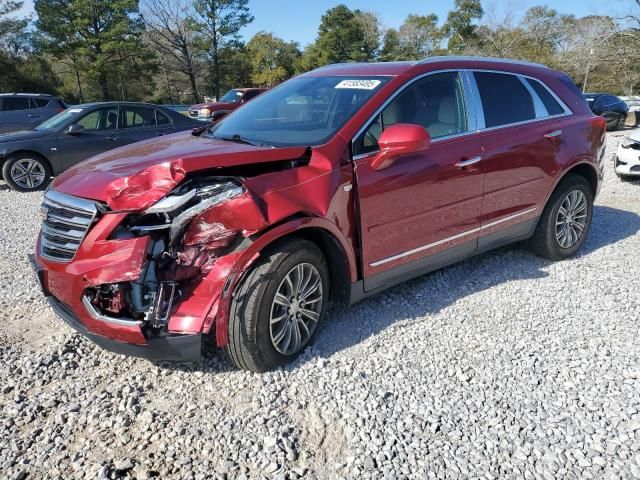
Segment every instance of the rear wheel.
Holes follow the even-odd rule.
[[[593,193],[589,184],[585,178],[581,176],[570,174],[559,184],[546,205],[535,232],[529,243],[531,249],[536,254],[552,260],[562,260],[574,255],[584,243],[591,225],[593,206]]]
[[[320,249],[312,242],[296,239],[280,245],[266,254],[239,285],[233,298],[229,321],[229,340],[226,350],[228,357],[237,367],[253,371],[265,371],[293,361],[313,340],[318,326],[324,315],[329,292],[329,279],[327,263]]]
[[[10,158],[4,163],[2,171],[4,179],[12,189],[23,192],[29,192],[43,189],[49,182],[51,175],[50,168],[47,161],[35,154],[21,154]]]

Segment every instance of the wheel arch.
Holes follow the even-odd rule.
[[[586,179],[590,186],[594,197],[594,199],[598,192],[601,176],[592,162],[585,159],[576,161],[570,168],[563,171],[561,175],[558,176],[547,194],[544,205],[546,206],[551,196],[558,186],[568,175],[572,174],[581,176]]]
[[[228,343],[228,319],[232,299],[236,289],[244,279],[257,259],[267,251],[280,243],[296,238],[304,238],[316,244],[324,254],[328,264],[331,284],[331,299],[341,303],[348,304],[350,298],[351,284],[357,280],[357,266],[353,248],[341,233],[337,226],[327,219],[307,216],[297,216],[283,221],[258,235],[253,239],[251,244],[236,261],[231,273],[231,278],[221,293],[217,307],[216,326],[216,343],[220,348]]]

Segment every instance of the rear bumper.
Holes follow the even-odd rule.
[[[200,361],[201,352],[202,334],[196,334],[176,335],[147,339],[145,344],[132,344],[112,339],[92,332],[81,322],[72,309],[58,299],[49,292],[44,281],[44,272],[32,254],[28,256],[38,279],[40,286],[50,305],[57,315],[65,321],[69,326],[101,347],[111,352],[153,360],[160,360],[184,363]]]

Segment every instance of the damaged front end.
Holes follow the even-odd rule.
[[[85,297],[95,310],[110,318],[139,324],[146,339],[166,336],[168,332],[170,319],[180,302],[191,295],[195,287],[210,270],[218,257],[222,256],[241,242],[247,232],[245,222],[241,228],[232,211],[238,208],[255,208],[255,203],[243,185],[241,178],[202,175],[187,179],[162,199],[142,212],[129,214],[111,234],[110,239],[115,241],[148,236],[149,241],[146,261],[137,280],[115,284],[99,285],[85,290]],[[258,211],[254,211],[254,218],[262,218]],[[232,200],[238,203],[232,209],[229,204]],[[257,229],[263,222],[259,221],[253,225]],[[219,207],[226,204],[224,209]]]

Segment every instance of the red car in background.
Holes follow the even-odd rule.
[[[205,121],[216,121],[267,90],[266,88],[241,88],[239,89],[233,89],[228,92],[217,102],[209,102],[193,105],[189,107],[189,116],[192,118]]]
[[[574,255],[586,239],[591,224],[593,204],[603,175],[605,119],[594,116],[569,76],[537,64],[483,58],[435,57],[424,61],[330,66],[293,78],[197,134],[180,133],[102,154],[58,176],[46,193],[41,213],[43,224],[32,260],[44,292],[56,312],[73,327],[103,347],[118,352],[150,358],[184,361],[199,360],[202,340],[212,333],[236,366],[255,371],[269,370],[296,358],[314,338],[329,300],[351,304],[400,282],[502,245],[527,239],[534,253],[558,261]]]

